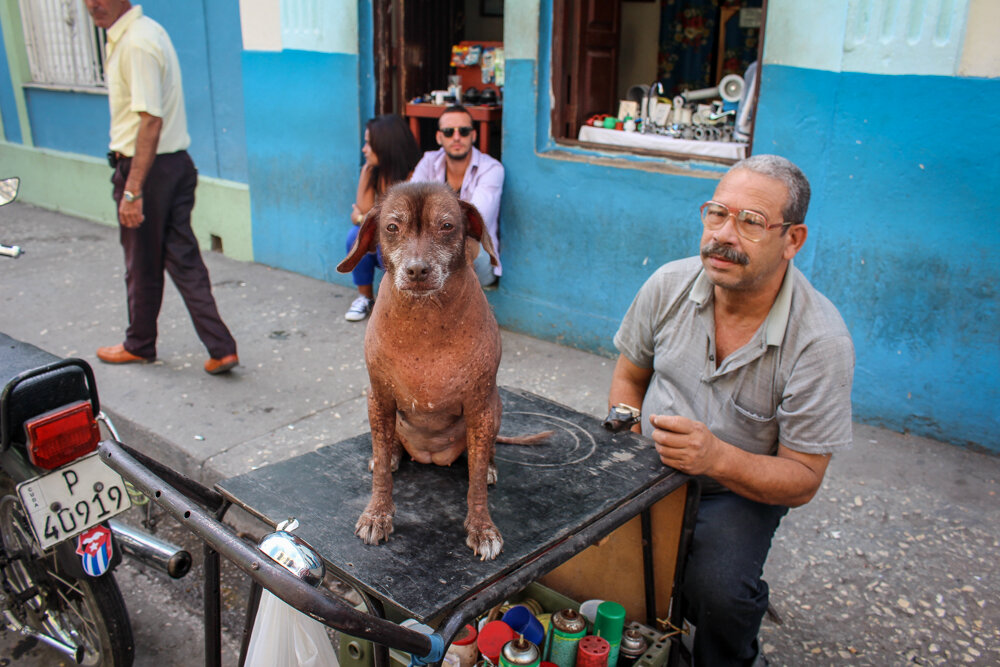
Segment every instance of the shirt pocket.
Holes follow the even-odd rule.
[[[723,425],[724,434],[719,434],[723,440],[743,450],[758,454],[775,454],[778,437],[778,426],[776,410],[742,404],[732,397],[725,403]]]

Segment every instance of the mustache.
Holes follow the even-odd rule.
[[[749,263],[749,257],[745,254],[740,252],[733,247],[713,241],[703,247],[700,253],[703,258],[716,257],[744,266]]]

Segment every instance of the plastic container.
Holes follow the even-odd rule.
[[[506,623],[501,620],[488,622],[479,632],[476,644],[478,649],[491,664],[498,665],[500,654],[504,645],[517,636],[514,630]]]
[[[478,656],[478,648],[477,644],[478,632],[474,626],[470,625],[466,625],[447,649],[445,659],[448,660],[450,656],[459,667],[474,667]]]
[[[620,603],[609,601],[604,601],[598,607],[594,627],[594,634],[605,639],[609,645],[609,653],[607,661],[608,667],[616,667],[625,621],[626,610]]]
[[[502,616],[501,620],[511,627],[517,633],[523,635],[525,639],[537,646],[542,646],[545,638],[545,631],[541,623],[526,606],[518,604],[512,607],[506,612]]]

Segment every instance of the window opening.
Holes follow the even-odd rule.
[[[104,31],[94,26],[82,0],[20,0],[20,9],[22,18],[25,42],[32,82],[37,85],[65,88],[103,89],[105,85],[104,76],[104,52],[105,36]]]
[[[757,66],[763,38],[763,0],[658,0],[654,3],[623,0],[553,0],[552,89],[556,99],[552,109],[552,136],[558,143],[685,159],[693,158],[729,163],[749,155],[757,87]]]

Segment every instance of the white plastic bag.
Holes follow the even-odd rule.
[[[248,649],[245,665],[249,667],[339,667],[339,662],[331,644],[324,625],[288,605],[265,589],[262,593]]]

